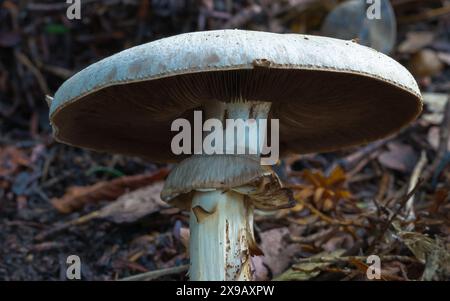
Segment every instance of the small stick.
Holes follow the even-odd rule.
[[[378,193],[377,194],[375,198],[376,202],[377,209],[379,209],[379,203],[377,202],[382,202],[387,194],[392,183],[392,177],[388,172],[384,172],[379,183]]]
[[[237,14],[227,21],[223,26],[223,28],[236,28],[246,24],[247,23],[254,17],[262,12],[261,6],[255,4],[247,8],[243,9]]]
[[[406,203],[415,193],[423,182],[423,179],[418,179],[418,180],[415,187],[407,194],[406,194],[400,202],[400,206],[398,208],[391,217],[384,225],[382,229],[378,235],[373,241],[371,245],[369,247],[367,252],[370,253],[372,252],[376,244],[383,236],[395,218],[401,211],[406,204]]]
[[[357,221],[332,219],[333,218],[326,215],[317,209],[313,206],[309,204],[304,201],[299,199],[298,201],[307,208],[315,215],[319,217],[322,220],[328,223],[333,225],[350,226],[354,226],[358,227],[367,228],[367,226]]]
[[[22,64],[28,68],[35,77],[37,81],[39,86],[44,94],[50,94],[48,86],[46,81],[44,77],[40,71],[31,61],[26,55],[18,51],[15,54],[16,59]]]
[[[399,22],[400,24],[411,23],[420,22],[420,21],[436,19],[437,18],[450,14],[450,6],[446,6],[434,9],[422,12],[422,13],[412,16],[408,16],[399,18]]]
[[[367,155],[367,157],[362,158],[354,167],[347,172],[347,177],[351,179],[352,178],[357,174],[370,162],[379,156],[379,155],[382,151],[382,149],[380,148],[378,148],[371,153]]]
[[[67,229],[71,227],[71,226],[80,225],[88,222],[93,219],[97,218],[99,216],[100,212],[101,211],[97,210],[73,220],[66,222],[54,225],[48,230],[46,230],[36,235],[34,239],[37,241],[41,241],[45,239],[50,236],[54,235]]]
[[[328,228],[311,235],[305,237],[293,236],[289,236],[289,240],[294,243],[302,243],[306,244],[315,242],[328,236],[333,233],[336,229],[332,228]]]
[[[422,172],[427,162],[426,152],[422,150],[420,158],[415,167],[412,174],[409,184],[408,191],[410,191],[415,187]],[[410,199],[407,201],[406,206],[406,220],[407,220],[411,221],[416,219],[415,213],[414,210],[414,195],[412,195]]]
[[[448,101],[444,110],[444,118],[441,124],[440,129],[440,136],[439,147],[436,154],[435,158],[432,163],[427,170],[423,173],[423,177],[425,182],[429,180],[433,175],[443,161],[445,161],[446,154],[448,154],[448,145],[450,138],[450,101]]]
[[[372,143],[367,145],[368,146],[363,147],[343,158],[337,161],[337,163],[343,167],[347,171],[355,167],[364,159],[373,156],[371,155],[385,145],[391,140],[387,139],[384,139]]]
[[[368,256],[343,256],[341,257],[332,257],[334,258],[326,257],[315,257],[305,258],[299,259],[296,263],[338,263],[345,262],[343,263],[354,261],[356,260],[366,262]],[[380,261],[398,261],[406,263],[416,263],[420,261],[412,257],[407,256],[395,255],[386,255],[384,256],[380,256]]]
[[[189,267],[188,263],[187,265],[184,265],[173,267],[157,270],[147,272],[135,275],[120,279],[117,281],[146,281],[156,279],[161,277],[164,276],[176,274],[187,271]]]

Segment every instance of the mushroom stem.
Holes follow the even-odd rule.
[[[215,119],[220,121],[222,125],[223,149],[223,153],[236,155],[254,155],[259,157],[263,148],[266,136],[266,132],[268,123],[267,119],[271,106],[271,102],[237,100],[238,101],[226,103],[218,101],[210,101],[204,108],[206,118],[209,120]],[[209,133],[205,132],[204,139],[208,139]]]
[[[253,235],[253,207],[244,195],[228,190],[213,189],[212,187],[204,187],[195,191],[192,201],[190,213],[190,250],[191,262],[189,274],[191,280],[251,280],[250,256],[252,250],[255,246]],[[218,119],[223,123],[223,152],[228,153],[259,156],[261,152],[263,139],[265,139],[267,120],[260,120],[267,118],[270,108],[270,102],[248,101],[241,101],[225,103],[218,102],[209,102],[205,109],[206,117]],[[238,131],[236,121],[245,122],[245,130]]]
[[[192,209],[190,213],[190,259],[191,263],[189,273],[190,279],[195,281],[204,280],[213,281],[236,280],[251,280],[250,257],[250,245],[253,241],[253,230],[251,225],[253,214],[253,210],[250,204],[244,200],[244,196],[235,192],[227,192],[218,190],[210,191],[196,191],[192,201]]]

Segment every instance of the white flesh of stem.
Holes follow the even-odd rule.
[[[190,215],[190,267],[189,274],[190,280],[206,280],[210,281],[233,280],[251,280],[250,257],[249,244],[253,242],[253,207],[244,200],[244,196],[235,192],[215,190],[205,191],[196,191],[193,197]],[[245,120],[254,119],[258,122],[260,119],[267,118],[270,108],[270,103],[253,101],[232,103],[212,102],[205,108],[206,118],[217,118],[226,126],[225,119],[241,119]],[[250,142],[261,138],[254,137],[248,138],[247,132],[245,136],[236,136],[230,140],[235,142],[234,146],[249,150]],[[225,143],[230,142],[225,131]],[[266,129],[264,124],[264,136]],[[205,173],[209,172],[205,169]]]
[[[234,192],[225,192],[217,190],[205,192],[196,192],[192,202],[192,210],[190,216],[190,248],[191,264],[189,272],[190,279],[195,281],[200,280],[216,281],[233,280],[251,280],[249,241],[248,235],[252,235],[252,230],[249,225],[248,216],[253,214],[252,209],[248,206],[244,200],[244,196]]]

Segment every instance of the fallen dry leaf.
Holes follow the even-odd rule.
[[[426,263],[427,254],[429,254],[435,246],[435,243],[433,239],[423,234],[415,232],[399,231],[397,234],[400,239],[411,251],[417,259],[423,263]]]
[[[339,165],[336,168],[332,170],[329,176],[325,176],[321,171],[314,171],[306,170],[302,172],[302,177],[306,183],[305,185],[297,185],[297,190],[294,196],[296,200],[302,200],[311,199],[313,204],[320,210],[327,211],[334,209],[338,201],[342,199],[351,199],[352,195],[345,187],[347,177],[343,169]],[[294,207],[297,211],[299,208]]]
[[[387,144],[388,150],[381,153],[378,157],[378,161],[385,167],[402,172],[411,172],[413,169],[418,159],[416,154],[411,146],[398,142],[394,141]]]
[[[415,53],[427,46],[431,44],[431,42],[433,42],[435,35],[433,32],[423,31],[419,32],[409,32],[406,34],[406,38],[398,47],[398,51],[402,53],[411,53],[409,54]]]
[[[436,190],[433,196],[433,200],[428,209],[430,213],[437,213],[439,210],[441,206],[445,204],[450,195],[450,190],[447,189],[443,187]]]
[[[432,50],[428,49],[423,49],[415,54],[412,58],[410,64],[410,69],[413,74],[420,77],[434,76],[440,74],[444,67],[444,65],[439,58],[436,52]]]
[[[253,278],[254,281],[266,281],[270,280],[269,273],[268,269],[264,262],[263,257],[264,256],[253,256],[255,257],[251,257],[251,262]]]
[[[283,272],[288,266],[294,255],[296,253],[301,250],[301,246],[297,244],[289,244],[284,238],[289,232],[288,228],[284,227],[269,230],[261,233],[260,236],[261,240],[260,247],[264,254],[263,259],[263,264],[267,266],[270,270],[274,276],[279,274]]]
[[[147,174],[121,177],[110,181],[103,181],[90,186],[83,187],[75,186],[69,188],[64,196],[60,198],[55,198],[51,200],[54,207],[61,213],[69,213],[82,207],[88,203],[104,200],[114,200],[126,192],[130,191],[149,185],[154,182],[162,180],[168,173],[168,169],[162,169],[154,174]]]
[[[159,181],[148,186],[134,190],[134,191],[126,193],[121,196],[115,201],[100,209],[98,217],[106,219],[116,223],[131,223],[136,221],[145,216],[158,211],[162,208],[168,207],[167,203],[163,202],[159,197],[165,182]]]
[[[308,280],[319,275],[320,269],[326,268],[332,264],[327,260],[339,257],[346,251],[342,249],[339,249],[332,252],[322,252],[311,257],[312,258],[319,258],[328,259],[323,262],[305,263],[299,263],[295,264],[289,269],[282,274],[278,276],[273,279],[275,281],[303,281]]]
[[[426,107],[426,113],[421,115],[421,119],[425,121],[429,124],[438,125],[442,123],[444,116],[444,111],[446,104],[448,101],[448,95],[443,93],[423,93],[423,101]]]
[[[335,236],[326,241],[326,243],[322,244],[321,247],[322,247],[324,251],[332,252],[338,249],[349,249],[354,246],[355,241],[354,237],[348,233],[340,233],[340,235],[339,236]]]
[[[450,66],[450,53],[444,52],[439,52],[438,55],[439,59],[444,63]]]
[[[430,145],[436,150],[439,148],[440,138],[440,128],[436,126],[430,128],[427,135],[427,139]],[[450,151],[450,140],[447,147],[448,151]]]
[[[450,276],[450,254],[446,248],[444,243],[438,236],[434,239],[417,232],[397,231],[397,235],[404,244],[405,244],[418,260],[425,264],[425,269],[422,276],[422,280],[428,281],[435,280],[447,280]]]
[[[442,240],[438,238],[434,239],[435,247],[427,255],[426,259],[426,263],[424,272],[422,276],[422,280],[427,281],[447,281],[450,277],[450,254],[446,248]]]

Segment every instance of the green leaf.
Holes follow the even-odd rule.
[[[53,34],[64,34],[69,32],[69,28],[68,28],[62,24],[50,24],[46,25],[44,30],[46,33]]]

